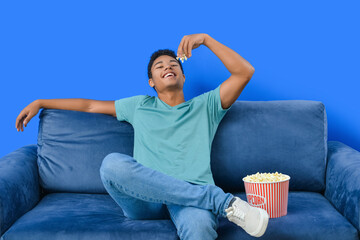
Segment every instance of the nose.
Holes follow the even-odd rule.
[[[165,69],[171,68],[171,64],[173,63],[168,63],[165,67]]]

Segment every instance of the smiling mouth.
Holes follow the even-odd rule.
[[[164,77],[164,79],[168,78],[175,77],[175,75],[169,75],[171,76]]]
[[[169,72],[165,74],[164,74],[163,78],[172,77],[170,76],[175,76],[177,75],[173,72]]]

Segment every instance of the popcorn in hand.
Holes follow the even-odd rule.
[[[187,58],[185,54],[182,55],[184,56],[180,58],[183,64],[185,58],[186,61],[187,59]],[[176,57],[177,60],[179,60],[179,57]]]

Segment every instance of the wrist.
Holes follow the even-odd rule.
[[[212,37],[208,34],[204,34],[204,44],[206,47],[208,43],[211,38]]]
[[[41,99],[38,99],[34,101],[35,106],[36,105],[40,108],[42,108],[42,104]]]

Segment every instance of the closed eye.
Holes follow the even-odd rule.
[[[162,68],[164,66],[158,66],[160,67],[156,67],[158,68]],[[170,65],[173,66],[179,66],[177,65]]]

